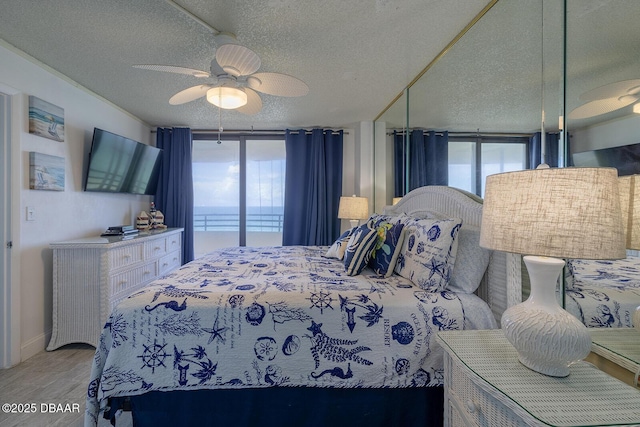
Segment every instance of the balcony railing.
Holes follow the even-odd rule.
[[[194,231],[235,231],[239,230],[240,224],[239,215],[235,214],[210,213],[200,214],[195,213],[194,216]],[[247,219],[246,228],[248,232],[282,232],[283,220],[283,214],[279,213],[269,214],[262,213],[258,214],[247,214]]]

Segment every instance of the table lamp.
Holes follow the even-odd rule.
[[[350,220],[351,227],[357,227],[360,219],[367,219],[369,214],[368,199],[365,197],[357,197],[354,195],[351,197],[344,196],[340,197],[338,213],[338,219],[346,219]]]
[[[565,263],[561,258],[606,259],[620,259],[626,256],[616,168],[549,168],[545,165],[537,169],[497,174],[487,177],[479,246],[489,249],[526,255],[524,261],[530,276],[531,290],[529,298],[524,302],[508,308],[503,314],[501,321],[504,334],[517,351],[520,362],[532,370],[549,376],[562,377],[569,375],[569,366],[587,356],[591,347],[591,339],[586,327],[558,304],[555,293],[557,282]]]

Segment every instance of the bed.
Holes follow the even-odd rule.
[[[442,418],[442,350],[434,340],[438,331],[453,329],[487,329],[499,327],[497,320],[507,306],[507,254],[482,250],[478,245],[482,206],[478,197],[449,187],[431,186],[413,190],[398,203],[338,238],[331,247],[310,247],[226,248],[195,260],[122,301],[112,312],[103,330],[93,362],[87,398],[85,426],[94,426],[101,415],[114,421],[118,410],[131,410],[135,426],[182,425],[230,425],[440,425]]]
[[[572,259],[567,261],[566,278],[565,304],[566,310],[573,314],[588,327],[632,327],[632,319],[635,309],[640,306],[640,257],[630,256],[620,260],[592,260]]]

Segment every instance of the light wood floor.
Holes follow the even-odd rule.
[[[42,352],[9,369],[0,369],[0,404],[35,404],[36,412],[32,414],[18,413],[5,413],[4,408],[0,409],[0,427],[79,427],[83,425],[86,395],[92,361],[95,349],[89,345],[71,344],[50,352]],[[125,413],[118,419],[117,426],[127,427],[132,425],[130,414]],[[107,420],[100,420],[99,427],[111,426]],[[70,409],[67,413],[59,409]],[[54,404],[53,409],[50,404]]]

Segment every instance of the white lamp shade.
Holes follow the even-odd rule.
[[[216,87],[208,90],[206,95],[207,101],[218,107],[225,109],[235,109],[243,106],[247,104],[247,95],[242,89],[231,87]]]
[[[392,200],[392,205],[394,205],[398,203],[402,198],[400,197],[394,197]]]
[[[341,197],[339,202],[338,219],[359,220],[368,218],[369,212],[368,199],[365,197],[356,197],[355,195],[351,197]]]
[[[521,254],[565,258],[604,259],[618,259],[626,257],[617,172],[616,168],[548,168],[498,174],[487,177],[481,231],[480,246],[490,249]]]
[[[640,177],[637,175],[625,176],[619,178],[620,203],[621,207],[623,228],[625,233],[625,245],[627,249],[640,250]]]

